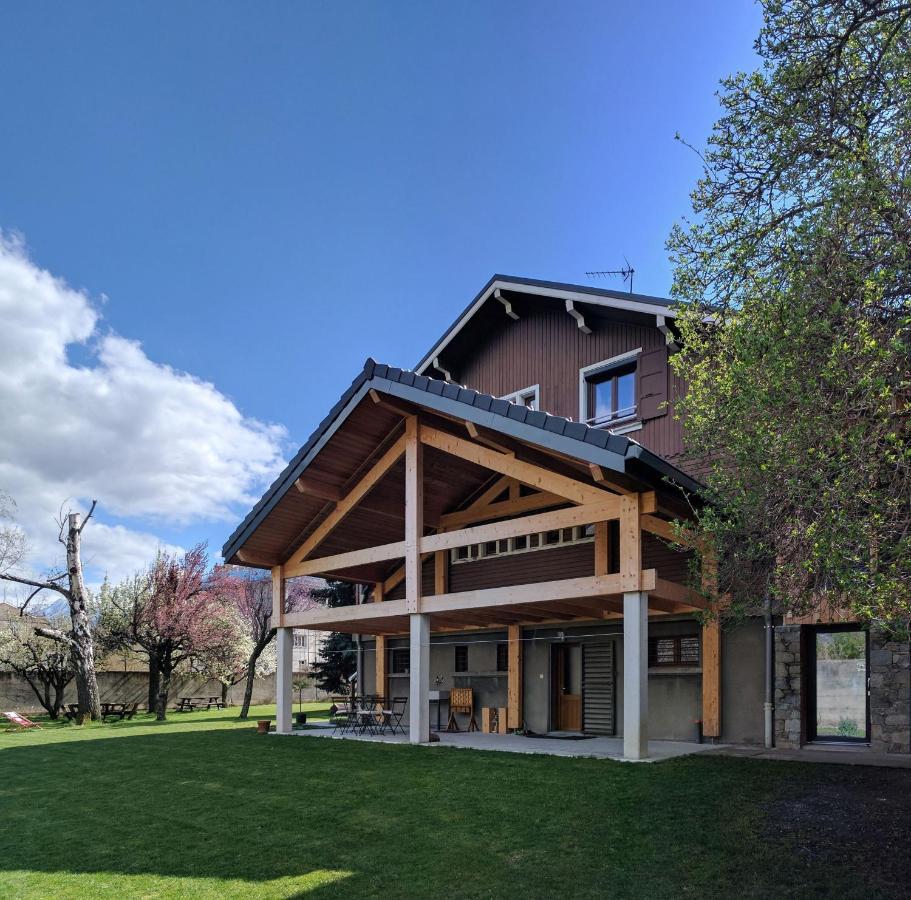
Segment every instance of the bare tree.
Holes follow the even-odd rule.
[[[8,632],[0,636],[0,662],[24,679],[28,683],[41,705],[52,719],[57,719],[63,704],[65,688],[76,675],[70,645],[45,638],[33,633],[31,624],[10,623]]]
[[[37,634],[68,646],[72,654],[76,679],[79,709],[82,714],[88,714],[94,721],[101,718],[99,694],[95,669],[93,634],[88,608],[89,597],[85,585],[81,557],[81,538],[83,530],[93,514],[97,501],[93,501],[84,521],[78,513],[70,512],[60,522],[59,540],[66,547],[66,571],[41,581],[12,574],[9,570],[14,563],[0,570],[1,579],[35,588],[26,603],[42,591],[48,590],[58,593],[67,600],[70,614],[70,629],[68,633],[55,628],[39,627],[34,630]],[[22,558],[20,551],[17,563]]]

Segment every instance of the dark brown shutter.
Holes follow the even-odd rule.
[[[638,373],[639,397],[639,413],[642,420],[652,419],[667,414],[668,386],[668,361],[667,348],[663,347],[656,350],[646,352],[640,355]]]

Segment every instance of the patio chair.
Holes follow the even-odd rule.
[[[382,711],[383,718],[382,723],[382,730],[388,728],[393,735],[398,731],[404,734],[405,730],[404,726],[402,722],[407,704],[407,697],[395,697],[391,701]]]
[[[32,721],[26,717],[14,711],[6,711],[1,714],[17,729],[22,730],[32,728],[41,728],[41,725]]]
[[[346,731],[353,730],[357,723],[357,711],[355,701],[350,698],[342,698],[340,704],[332,704],[336,707],[335,712],[330,715],[330,720],[333,726],[333,734],[339,733],[343,735]]]

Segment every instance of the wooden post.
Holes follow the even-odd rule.
[[[636,591],[640,590],[641,554],[640,494],[625,495],[620,498],[620,564],[621,586],[624,591]]]
[[[272,567],[271,571],[272,579],[272,610],[271,625],[276,628],[281,627],[284,613],[283,603],[284,597],[284,590],[283,567],[280,565]]]
[[[607,575],[609,571],[609,523],[605,521],[594,523],[594,530],[595,554],[595,575]]]
[[[423,468],[422,464],[423,450],[420,433],[420,426],[416,417],[410,417],[406,420],[405,445],[406,468],[405,473],[405,558],[406,608],[409,613],[416,613],[420,611],[421,602],[421,568],[420,541],[423,535]]]
[[[524,717],[523,702],[523,648],[521,628],[518,624],[508,625],[508,691],[506,724],[509,729],[522,729]]]
[[[720,612],[717,595],[717,563],[711,552],[706,552],[703,559],[703,589],[712,596],[715,617],[705,622],[702,629],[702,704],[703,736],[717,738],[721,736],[721,632],[720,623],[717,617]]]
[[[384,697],[388,696],[387,691],[386,658],[387,652],[385,635],[376,635],[375,642],[375,689],[376,693]]]

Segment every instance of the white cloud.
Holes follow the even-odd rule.
[[[212,384],[149,359],[138,342],[102,330],[100,315],[84,292],[78,291],[33,264],[20,242],[0,236],[0,487],[17,500],[20,520],[32,545],[31,565],[41,567],[60,560],[54,522],[64,501],[78,508],[97,498],[101,517],[120,517],[147,523],[140,530],[99,520],[85,531],[86,553],[98,568],[115,576],[145,564],[158,546],[154,525],[173,527],[218,521],[232,524],[255,500],[281,467],[285,429],[247,418]],[[91,363],[77,366],[68,360],[68,347],[82,343]]]

